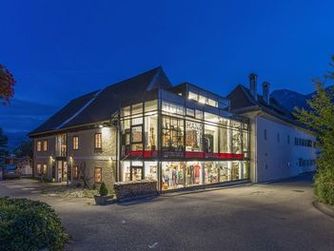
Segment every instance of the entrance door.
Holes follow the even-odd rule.
[[[131,181],[139,181],[143,179],[143,167],[141,167],[131,166],[131,170],[130,177]]]
[[[68,168],[67,163],[66,161],[58,160],[57,163],[57,181],[60,182],[66,182],[68,178]]]
[[[68,178],[68,166],[66,161],[63,161],[62,176],[62,182],[67,182]]]

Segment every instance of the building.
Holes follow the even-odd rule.
[[[315,163],[317,152],[315,145],[316,138],[312,133],[294,119],[290,112],[285,110],[277,104],[274,99],[270,98],[270,85],[267,81],[262,83],[262,95],[257,94],[257,77],[254,73],[249,76],[249,88],[239,84],[228,96],[231,103],[231,111],[249,118],[250,126],[250,136],[251,140],[250,145],[250,177],[252,182],[262,182],[295,176],[301,173],[315,170]]]
[[[230,112],[230,104],[229,100],[189,83],[184,83],[174,86],[170,82],[160,66],[147,72],[74,99],[40,126],[29,134],[34,142],[34,174],[58,182],[77,183],[82,182],[91,187],[104,181],[110,188],[115,181],[126,181],[147,179],[156,180],[160,190],[166,190],[244,180],[248,180],[250,176],[249,163],[250,152],[249,122],[247,118]]]

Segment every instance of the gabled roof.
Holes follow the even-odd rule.
[[[171,87],[172,85],[161,67],[158,67],[123,81],[110,85],[103,89],[79,97],[72,100],[59,111],[53,115],[45,122],[40,126],[31,132],[30,136],[56,130],[66,129],[70,127],[93,123],[109,120],[113,114],[119,110],[121,103],[133,98],[142,96],[146,93],[159,88],[166,89]]]
[[[261,95],[257,95],[257,100],[252,96],[250,90],[246,87],[240,84],[236,87],[235,87],[227,97],[230,99],[231,105],[231,111],[237,113],[241,114],[247,112],[257,110],[261,110],[273,116],[290,123],[303,127],[302,124],[295,120],[294,116],[287,110],[278,104],[275,99],[271,98],[269,104],[267,104]]]

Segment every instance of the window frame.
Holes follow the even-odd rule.
[[[94,170],[94,183],[97,184],[98,184],[102,183],[103,178],[102,173],[102,168],[100,167],[95,167]],[[100,179],[98,182],[97,179],[97,170],[100,170]]]
[[[36,150],[37,152],[41,152],[43,147],[42,146],[42,141],[40,140],[39,139],[36,143]]]
[[[94,149],[97,150],[101,151],[102,149],[102,133],[100,132],[96,133],[94,135]],[[97,140],[98,138],[96,137],[99,137],[99,140]],[[99,145],[98,143],[99,141]]]
[[[72,137],[72,150],[79,150],[79,136],[75,135]]]
[[[48,150],[48,140],[43,140],[42,144],[42,148],[43,152],[49,151]]]

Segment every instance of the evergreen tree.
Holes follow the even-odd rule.
[[[319,200],[329,204],[334,205],[334,101],[334,87],[326,88],[324,86],[324,81],[318,80],[316,83],[316,93],[308,103],[310,107],[310,110],[298,110],[295,114],[300,121],[314,131],[317,137],[317,147],[320,152],[317,161],[317,171],[315,177],[315,193]],[[326,80],[334,80],[334,74],[326,76]],[[334,56],[333,61],[334,63]]]
[[[33,156],[33,145],[31,140],[24,140],[26,141],[22,141],[18,147],[14,149],[13,153],[17,156],[15,157],[28,157],[32,158]]]

